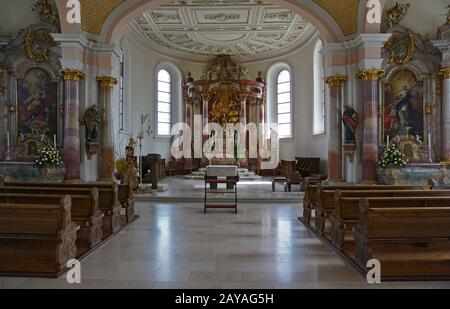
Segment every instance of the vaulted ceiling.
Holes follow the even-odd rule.
[[[147,11],[141,16],[131,22],[132,27],[152,48],[175,57],[181,57],[199,61],[208,60],[210,56],[224,55],[239,56],[241,61],[250,60],[261,60],[269,57],[280,56],[298,48],[313,36],[316,30],[308,21],[288,9],[270,4],[262,3],[258,0],[229,1],[215,0],[184,0],[182,5],[179,1]]]
[[[344,35],[350,35],[357,32],[358,18],[358,11],[361,0],[312,0],[318,5],[324,9],[336,22],[341,29]],[[125,0],[80,0],[82,13],[82,29],[87,32],[94,34],[100,34],[104,23],[108,16],[119,6],[125,2]],[[235,3],[246,2],[246,0],[228,0],[228,2]],[[200,2],[206,3],[211,2],[216,2],[216,0],[197,0]]]

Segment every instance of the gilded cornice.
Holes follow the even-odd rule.
[[[339,87],[341,86],[343,82],[348,80],[348,76],[336,75],[335,76],[331,76],[327,78],[326,79],[326,84],[327,84],[332,87],[339,86]]]
[[[440,71],[440,75],[441,75],[443,80],[450,79],[450,67],[446,67],[448,68],[444,68]]]
[[[85,74],[81,71],[77,69],[64,69],[59,72],[61,77],[65,80],[69,80],[78,81],[82,79],[85,79]]]
[[[366,70],[362,70],[357,74],[357,78],[358,78],[364,81],[378,81],[380,78],[385,72],[384,70],[378,69],[364,69]]]
[[[100,87],[103,88],[114,88],[117,84],[118,82],[116,78],[108,76],[100,76],[99,78],[98,76],[96,80],[100,82]]]

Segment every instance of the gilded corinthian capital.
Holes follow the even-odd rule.
[[[326,79],[326,84],[327,84],[332,87],[339,87],[341,86],[343,82],[348,80],[348,76],[336,75],[335,76],[331,76],[327,78]]]
[[[67,68],[65,69],[64,69],[59,72],[61,77],[65,80],[80,81],[78,80],[85,79],[85,74],[81,71],[77,69],[71,69]]]
[[[444,68],[440,71],[440,75],[441,75],[443,80],[450,79],[450,67],[446,67],[448,68]]]
[[[99,78],[98,76],[96,80],[100,82],[100,87],[103,88],[114,88],[114,86],[116,86],[118,82],[116,78],[108,76],[100,76]]]
[[[385,72],[384,70],[378,69],[365,69],[367,70],[362,70],[357,74],[357,78],[358,78],[364,81],[378,81],[380,78]]]

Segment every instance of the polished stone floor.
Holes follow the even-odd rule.
[[[204,289],[211,288],[261,288],[265,289],[294,288],[450,288],[450,282],[401,283],[386,283],[375,286],[368,285],[359,273],[349,266],[335,253],[324,245],[296,219],[301,210],[298,204],[241,204],[238,216],[227,211],[211,211],[204,216],[201,204],[181,203],[168,204],[141,202],[136,207],[141,218],[82,262],[82,284],[69,286],[64,277],[55,279],[0,278],[3,288],[196,288]]]

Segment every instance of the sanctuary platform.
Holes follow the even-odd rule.
[[[204,199],[204,179],[199,176],[199,179],[187,179],[181,176],[167,178],[158,184],[168,188],[163,192],[155,192],[151,194],[138,194],[135,196],[136,200],[166,203],[175,202],[198,203],[203,203]],[[238,202],[253,203],[298,203],[302,200],[304,193],[300,191],[300,186],[293,186],[293,192],[272,192],[272,182],[270,177],[264,177],[258,176],[260,180],[250,180],[240,179],[238,185]],[[219,194],[209,199],[214,202],[226,202],[230,199],[229,194]],[[219,185],[219,189],[224,189],[226,185]]]
[[[258,181],[262,180],[262,177],[252,172],[245,168],[239,168],[238,171],[239,176],[241,181]],[[206,174],[206,168],[201,168],[196,172],[194,172],[188,175],[184,176],[185,179],[194,180],[203,180]]]

